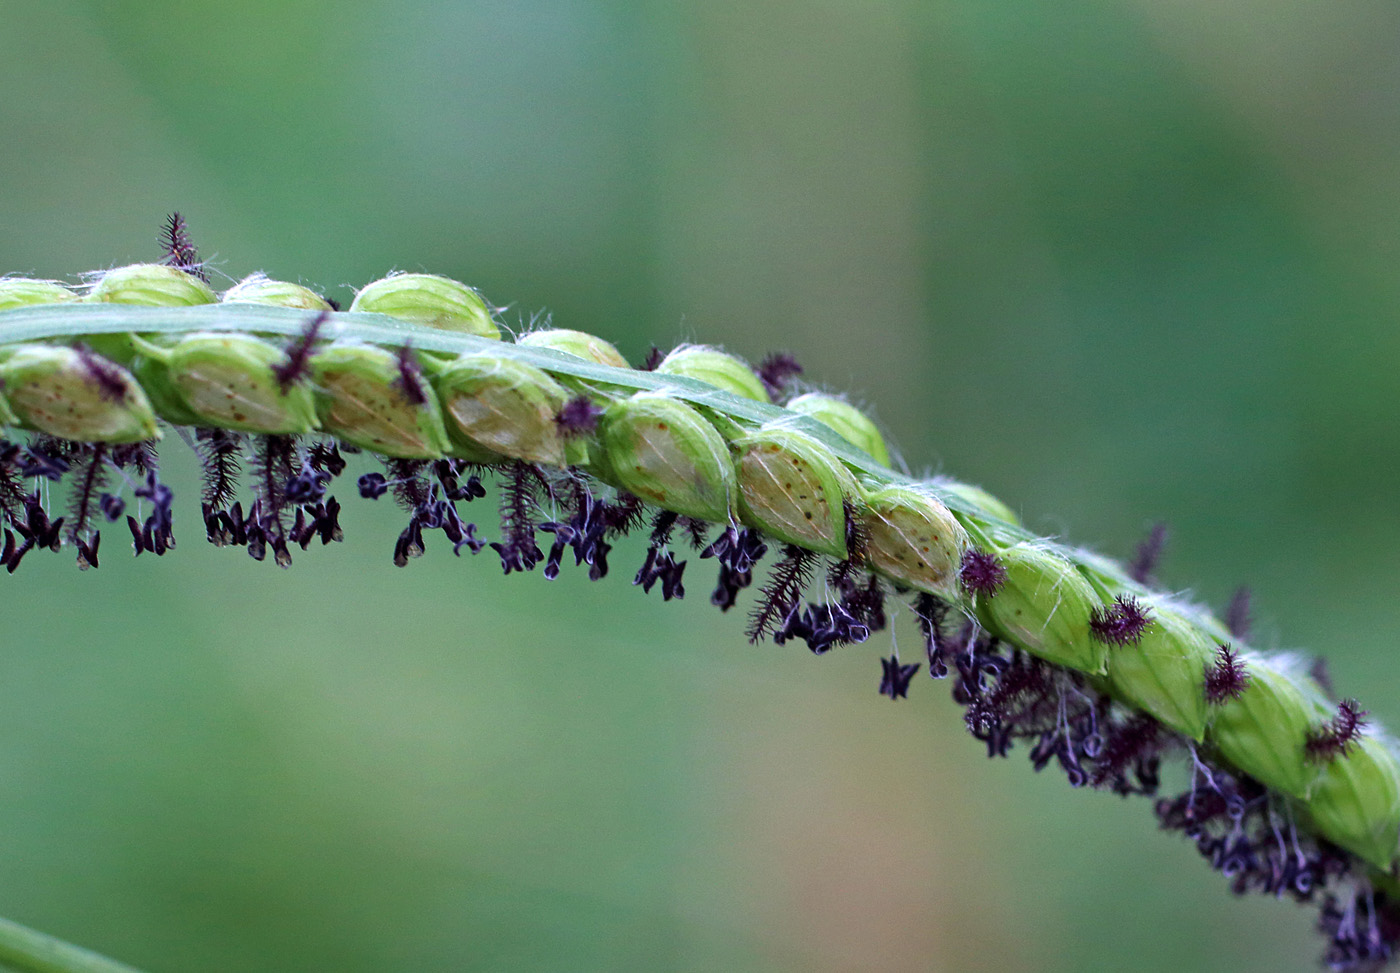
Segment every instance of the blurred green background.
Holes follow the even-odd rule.
[[[1399,727],[1400,333],[1400,6],[1378,2],[1103,0],[1044,2],[494,2],[0,2],[0,271],[59,276],[154,256],[159,221],[178,208],[215,267],[234,278],[260,268],[340,295],[396,267],[467,279],[519,321],[537,311],[614,339],[631,358],[684,339],[718,342],[748,357],[791,348],[815,381],[870,402],[910,466],[985,483],[1037,528],[1123,555],[1158,517],[1175,530],[1164,578],[1218,604],[1242,581],[1255,585],[1260,644],[1324,651],[1341,688]],[[439,541],[405,571],[389,563],[399,517],[388,505],[349,504],[346,545],[301,556],[289,572],[202,543],[190,460],[171,437],[179,551],[130,562],[114,531],[98,573],[36,556],[0,585],[0,913],[162,973],[167,971],[748,970],[1305,970],[1319,952],[1310,912],[1271,901],[1235,901],[1184,841],[1156,833],[1148,803],[1074,791],[1024,761],[986,762],[945,691],[922,677],[897,706],[875,694],[885,639],[815,660],[801,647],[747,646],[741,618],[708,608],[709,563],[691,564],[689,599],[665,606],[626,583],[638,550],[619,551],[607,583],[501,577],[493,558],[454,560]]]

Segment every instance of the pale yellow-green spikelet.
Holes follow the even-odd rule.
[[[8,410],[0,406],[0,413],[8,412],[7,421],[60,438],[84,442],[128,443],[160,438],[156,418],[147,396],[126,369],[89,351],[53,345],[18,345],[6,347],[0,355],[0,385]]]
[[[891,580],[920,591],[956,598],[958,569],[969,542],[968,535],[945,505],[927,492],[900,486],[890,486],[868,492],[864,499],[865,556],[871,567]]]
[[[313,391],[304,381],[283,385],[274,369],[286,361],[286,352],[253,336],[234,333],[210,332],[185,335],[166,350],[164,356],[169,380],[189,410],[203,423],[246,432],[285,435],[307,433],[319,428]]]
[[[222,294],[222,302],[227,303],[286,307],[318,311],[332,311],[330,303],[322,296],[302,285],[271,279],[262,274],[252,274]]]
[[[404,273],[374,281],[358,292],[349,311],[382,313],[408,322],[495,339],[500,339],[500,332],[485,301],[473,288],[449,278],[430,274]]]
[[[581,331],[566,329],[545,329],[524,333],[515,342],[522,346],[548,349],[573,356],[602,365],[621,368],[629,367],[627,361],[612,344],[601,338]]]
[[[884,438],[872,420],[851,404],[835,396],[818,392],[811,392],[798,396],[785,404],[787,409],[809,416],[836,432],[852,444],[863,450],[883,466],[890,466],[890,456]]]
[[[564,436],[556,419],[568,399],[568,391],[545,372],[525,362],[488,354],[467,354],[449,362],[434,378],[446,417],[449,436],[469,447],[484,449],[506,457],[559,466],[580,462],[587,456],[586,443]]]
[[[732,444],[737,460],[740,520],[775,538],[844,560],[847,556],[848,509],[859,502],[859,488],[852,474],[825,445],[803,432],[775,425],[762,428],[738,439]]]
[[[398,356],[379,348],[363,345],[334,345],[316,354],[311,361],[312,383],[315,389],[322,429],[353,445],[402,459],[435,459],[446,455],[450,447],[437,395],[430,382],[414,373],[405,378]]]
[[[116,268],[105,272],[96,280],[87,299],[92,302],[165,307],[193,306],[216,303],[217,296],[207,283],[181,269],[159,264],[135,264]]]
[[[643,392],[618,401],[608,407],[601,418],[599,436],[604,451],[594,463],[599,475],[649,502],[684,515],[721,523],[729,521],[736,488],[734,469],[724,439],[697,409],[664,394]]]
[[[79,296],[59,281],[12,277],[0,278],[0,311],[16,308],[74,302],[79,300]],[[0,338],[3,338],[3,330],[0,330]]]
[[[701,381],[741,397],[767,403],[772,400],[759,376],[741,359],[712,347],[696,345],[682,345],[669,353],[655,369],[657,373],[681,376]]]

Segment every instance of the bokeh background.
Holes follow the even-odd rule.
[[[983,482],[1039,529],[1124,555],[1156,518],[1175,532],[1164,578],[1218,604],[1242,581],[1255,585],[1261,644],[1324,651],[1340,687],[1400,726],[1400,504],[1400,273],[1400,7],[1380,1],[1204,0],[613,2],[0,0],[0,271],[58,276],[153,256],[160,219],[179,208],[217,269],[233,278],[260,268],[340,295],[394,268],[444,273],[475,283],[517,323],[537,312],[611,338],[636,361],[653,342],[714,341],[749,357],[791,348],[814,381],[870,403],[911,467]],[[692,564],[689,599],[664,606],[626,583],[637,549],[619,552],[607,583],[501,576],[492,559],[454,560],[439,542],[405,571],[389,563],[399,517],[387,504],[349,503],[346,544],[300,556],[289,572],[202,544],[192,465],[171,437],[180,548],[162,561],[126,559],[114,532],[100,571],[78,574],[68,557],[33,558],[0,585],[0,913],[162,973],[167,971],[750,970],[1306,970],[1319,950],[1308,911],[1272,901],[1235,901],[1184,841],[1156,833],[1148,803],[1074,791],[1023,760],[985,761],[945,691],[921,676],[907,703],[875,695],[885,639],[825,657],[743,641],[743,620],[707,606],[708,565]]]

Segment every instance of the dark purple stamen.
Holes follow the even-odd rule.
[[[358,479],[357,486],[361,497],[367,499],[378,499],[388,492],[389,486],[385,477],[381,473],[374,472],[361,475]]]
[[[881,659],[882,669],[882,676],[879,688],[879,693],[893,699],[906,698],[910,684],[920,667],[919,663],[901,665],[896,654],[890,657]]]
[[[1247,586],[1240,586],[1233,595],[1225,613],[1225,623],[1230,633],[1237,639],[1248,640],[1251,628],[1251,589]]]
[[[102,398],[115,403],[123,402],[128,390],[126,380],[121,367],[95,354],[85,344],[76,344],[74,349],[89,380],[97,389]]]
[[[710,544],[699,555],[701,559],[714,558],[719,563],[720,569],[716,587],[711,597],[711,603],[726,612],[735,605],[738,593],[751,585],[753,578],[753,568],[766,553],[768,548],[757,531],[730,525]]]

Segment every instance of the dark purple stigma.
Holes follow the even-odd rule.
[[[1107,644],[1122,646],[1138,642],[1151,620],[1150,610],[1134,597],[1118,595],[1112,604],[1094,611],[1090,621],[1090,628],[1094,637]]]
[[[1232,698],[1239,698],[1248,686],[1249,676],[1241,659],[1229,644],[1221,644],[1217,650],[1216,661],[1206,667],[1204,689],[1207,702],[1214,704],[1222,704]]]
[[[961,587],[970,594],[979,594],[990,597],[996,594],[1005,584],[1008,577],[1006,569],[999,562],[993,554],[976,548],[969,548],[962,557],[958,576]]]
[[[580,395],[571,399],[560,409],[555,418],[556,426],[561,436],[568,438],[580,437],[594,434],[597,430],[599,420],[603,413],[602,409],[586,396]]]

